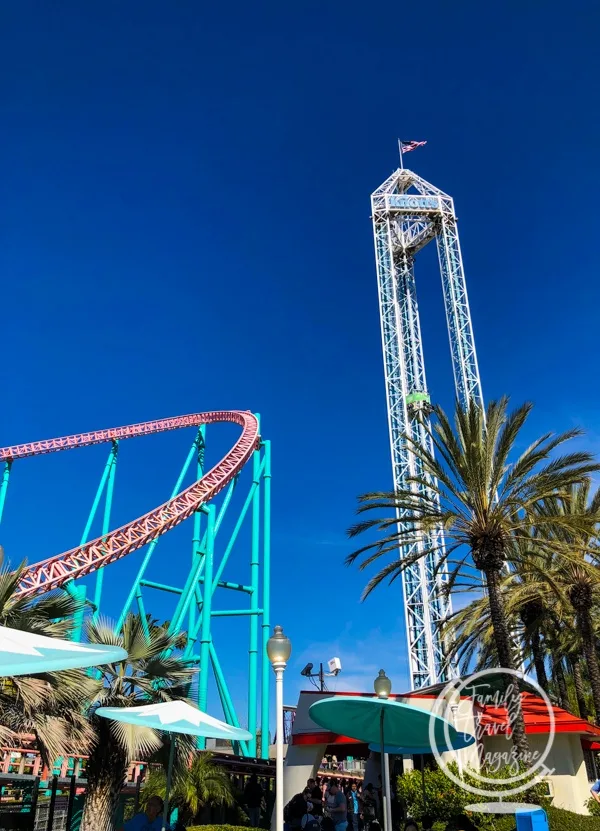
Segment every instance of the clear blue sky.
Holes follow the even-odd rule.
[[[273,622],[282,622],[295,643],[287,697],[293,701],[302,664],[339,654],[346,668],[345,686],[367,685],[382,664],[399,690],[407,683],[399,586],[360,605],[363,576],[342,566],[357,493],[391,483],[368,195],[397,166],[396,138],[428,140],[428,145],[405,159],[416,171],[455,197],[485,396],[536,401],[530,434],[581,424],[590,430],[590,444],[600,449],[597,378],[599,137],[597,36],[600,14],[595,3],[444,3],[318,3],[72,2],[41,4],[22,0],[3,11],[0,263],[2,267],[2,445],[211,408],[254,409],[262,414],[264,435],[274,442]],[[92,450],[16,464],[1,538],[12,559],[36,560],[77,544],[106,452]],[[170,436],[124,446],[114,522],[129,520],[167,497],[191,436]],[[423,253],[417,272],[429,385],[434,400],[451,407],[453,392],[439,281],[433,251]],[[155,578],[183,568],[190,551],[188,532],[161,543]],[[140,555],[107,572],[107,611],[115,615]],[[244,640],[223,659],[239,699],[246,661]]]

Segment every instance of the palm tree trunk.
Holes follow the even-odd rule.
[[[113,827],[113,820],[116,806],[113,796],[114,792],[111,783],[104,782],[93,786],[88,783],[81,823],[81,831],[110,831]],[[121,780],[119,792],[123,784]]]
[[[128,761],[122,750],[110,735],[108,722],[96,717],[97,725],[97,743],[90,753],[86,772],[87,784],[86,795],[81,824],[81,831],[112,831],[115,812],[118,804],[119,796],[125,781]]]
[[[550,687],[545,664],[545,652],[542,641],[540,626],[536,624],[544,610],[536,603],[527,603],[522,608],[520,612],[521,621],[524,628],[530,632],[529,643],[532,655],[537,679],[538,683],[545,693],[549,695]]]
[[[501,668],[516,671],[509,627],[503,600],[500,590],[500,572],[494,569],[489,569],[485,571],[490,613],[494,634],[494,639]],[[508,713],[514,747],[520,759],[525,760],[529,757],[529,748],[525,728],[520,692],[518,688],[514,693],[508,696]]]
[[[595,711],[595,724],[600,725],[600,666],[595,646],[595,637],[589,609],[587,606],[577,610],[577,614],[580,632],[582,637],[583,647],[592,693]]]
[[[544,660],[544,652],[541,641],[540,630],[536,628],[531,636],[531,646],[537,680],[541,688],[548,694],[549,692],[549,683]]]
[[[553,665],[553,670],[554,678],[556,683],[559,706],[564,709],[569,709],[569,701],[567,685],[563,667],[562,658],[558,658]]]
[[[586,702],[583,678],[581,664],[579,658],[570,659],[578,708],[580,717],[587,720],[589,715]]]

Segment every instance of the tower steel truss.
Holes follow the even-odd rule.
[[[408,169],[398,169],[373,193],[371,198],[389,428],[395,489],[421,489],[411,479],[423,477],[422,465],[412,450],[406,436],[432,454],[433,448],[429,434],[430,398],[427,388],[414,271],[415,256],[431,241],[436,239],[457,399],[465,404],[469,399],[483,401],[454,206],[452,198]],[[445,658],[440,625],[451,612],[451,603],[439,591],[448,574],[439,564],[444,535],[441,528],[432,532],[436,539],[415,539],[402,545],[401,556],[407,558],[427,549],[432,541],[437,553],[421,557],[404,571],[402,581],[412,689],[444,681],[450,671]],[[434,490],[428,486],[429,498],[437,498]],[[399,515],[399,523],[408,519]]]

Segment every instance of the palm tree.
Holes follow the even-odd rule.
[[[129,707],[147,703],[172,700],[183,697],[193,674],[172,652],[176,642],[160,627],[151,628],[149,638],[139,616],[129,615],[119,635],[106,622],[88,623],[87,632],[90,643],[122,646],[129,655],[128,661],[100,667],[101,677],[96,683],[95,693],[90,700],[89,718],[93,733],[87,769],[87,794],[82,819],[82,831],[109,831],[112,827],[112,821],[129,762],[134,759],[147,758],[162,745],[161,738],[155,730],[127,725],[123,723],[110,721],[94,714],[99,706]],[[178,742],[178,747],[185,748],[185,742]]]
[[[565,495],[573,484],[582,482],[599,467],[590,453],[579,451],[560,456],[552,455],[566,442],[582,433],[577,429],[559,435],[545,434],[528,447],[516,460],[510,461],[532,406],[527,403],[508,414],[508,398],[489,403],[486,412],[472,400],[465,410],[457,403],[453,425],[441,408],[435,408],[437,420],[432,428],[424,424],[440,461],[424,447],[405,436],[421,467],[421,474],[410,479],[406,488],[393,492],[375,492],[360,496],[358,513],[386,510],[386,516],[361,521],[350,529],[349,534],[354,537],[376,529],[381,536],[348,556],[347,565],[361,559],[361,569],[391,555],[394,559],[385,565],[367,583],[363,598],[388,578],[393,582],[410,565],[422,557],[434,556],[445,568],[453,554],[458,553],[459,561],[452,569],[449,580],[450,588],[470,561],[484,576],[496,653],[502,668],[516,670],[514,645],[501,591],[502,576],[513,549],[513,540],[528,538],[532,528],[562,526],[581,527],[582,521],[575,516],[536,514],[535,507],[554,494]],[[529,752],[520,701],[517,695],[512,715],[512,739],[521,759]],[[419,541],[416,553],[407,556],[401,553],[407,541]],[[444,528],[446,547],[442,549],[434,530]],[[545,546],[552,547],[554,540],[548,534]],[[397,517],[406,519],[400,525]]]
[[[209,752],[199,752],[194,758],[191,764],[183,767],[176,775],[170,797],[170,803],[182,812],[184,822],[194,821],[204,806],[221,805],[230,807],[236,803],[231,781],[225,769],[213,761],[213,754]],[[141,805],[145,806],[146,801],[155,794],[165,798],[166,786],[166,776],[163,768],[151,771],[144,784],[141,796]]]
[[[6,744],[13,744],[19,735],[33,734],[45,765],[50,765],[59,756],[66,755],[75,748],[85,745],[91,734],[83,709],[83,701],[92,688],[85,674],[77,669],[58,673],[46,673],[0,680],[0,737]],[[70,634],[73,616],[79,607],[77,602],[64,592],[52,592],[35,599],[24,598],[15,594],[25,568],[23,564],[13,570],[5,559],[3,549],[0,545],[0,625],[49,637],[65,638]]]
[[[600,602],[600,573],[594,560],[600,559],[597,532],[600,503],[600,488],[590,497],[590,481],[572,484],[567,493],[547,499],[537,508],[541,515],[546,517],[558,514],[566,520],[576,520],[572,523],[566,522],[556,526],[552,532],[554,543],[561,548],[551,564],[542,568],[536,563],[527,563],[534,576],[533,588],[549,604],[554,601],[563,620],[571,618],[574,612],[576,633],[581,643],[588,673],[596,715],[596,723],[600,725],[600,663],[597,650],[597,635],[595,620]]]

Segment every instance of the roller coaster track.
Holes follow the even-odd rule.
[[[238,474],[260,443],[258,419],[251,413],[244,411],[214,411],[147,422],[126,426],[17,445],[0,449],[0,461],[11,462],[17,459],[158,433],[182,428],[222,422],[235,423],[242,427],[242,434],[227,455],[199,480],[170,500],[141,517],[99,538],[30,566],[25,570],[16,593],[21,596],[32,596],[56,589],[68,581],[80,578],[130,554],[175,527],[212,499]]]

